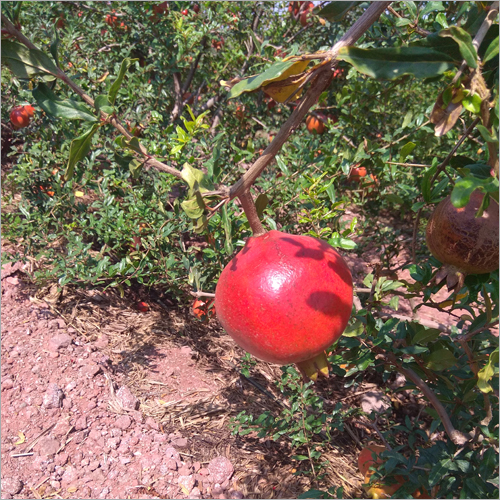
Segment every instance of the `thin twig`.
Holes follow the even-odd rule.
[[[392,353],[388,353],[387,356],[388,361],[396,367],[398,371],[402,373],[407,379],[411,380],[430,402],[436,411],[444,427],[446,432],[454,444],[462,446],[471,440],[472,436],[455,429],[444,407],[435,394],[430,388],[412,369],[403,367],[396,359],[395,355]]]

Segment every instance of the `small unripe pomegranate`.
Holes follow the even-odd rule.
[[[317,370],[326,376],[328,372],[324,350],[329,347],[342,335],[351,314],[353,298],[353,288],[351,274],[347,265],[338,252],[324,241],[308,236],[297,236],[273,230],[259,236],[249,238],[244,248],[224,269],[218,281],[215,296],[215,304],[220,322],[226,331],[238,345],[259,359],[278,364],[297,363],[302,373],[315,381]]]
[[[25,106],[18,106],[13,109],[10,114],[10,120],[13,125],[15,129],[18,129],[26,127],[29,125],[30,119],[28,112],[25,108]]]
[[[479,218],[475,216],[481,205],[484,195],[478,189],[471,194],[469,203],[463,208],[455,208],[449,196],[438,205],[432,215],[427,226],[426,233],[427,244],[432,255],[444,264],[455,267],[463,273],[482,274],[491,272],[499,268],[499,207],[495,200],[491,199],[488,207]]]
[[[312,133],[314,131],[319,134],[323,134],[325,130],[325,126],[323,122],[318,118],[315,116],[311,115],[307,117],[306,122],[307,130]]]

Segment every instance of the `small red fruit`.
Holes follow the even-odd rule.
[[[359,166],[353,168],[350,173],[348,180],[358,182],[362,181],[360,180],[367,175],[367,171],[365,167],[363,166]]]
[[[273,99],[272,98],[268,101],[267,106],[268,110],[270,110],[274,108],[276,106],[277,102]]]
[[[188,14],[188,10],[186,9],[181,12],[183,14],[181,15],[187,16]]]
[[[318,134],[323,134],[325,130],[325,126],[324,123],[315,116],[311,115],[309,115],[306,120],[306,122],[307,130],[312,133],[314,131]]]
[[[193,10],[197,15],[200,11],[200,6],[197,4],[196,3],[193,7]]]
[[[139,302],[137,305],[137,309],[141,312],[145,312],[149,311],[149,305],[145,302]]]
[[[438,205],[430,218],[426,231],[426,239],[428,247],[434,257],[444,264],[452,266],[465,273],[482,274],[491,272],[499,268],[499,206],[496,201],[490,198],[490,204],[480,217],[475,216],[482,203],[484,194],[477,190],[471,194],[469,203],[465,207],[459,208],[454,207],[449,196]]]
[[[24,106],[18,106],[11,111],[10,116],[10,120],[16,130],[22,128],[29,126],[30,118]]]
[[[24,108],[24,109],[30,118],[34,116],[34,110],[33,106],[29,105],[25,105]]]
[[[282,365],[297,362],[300,370],[314,380],[318,369],[326,376],[328,372],[324,350],[330,346],[342,335],[351,314],[353,298],[353,288],[351,274],[347,265],[338,252],[324,241],[308,236],[297,236],[273,230],[262,235],[249,238],[245,246],[223,270],[217,283],[215,302],[218,317],[223,327],[236,343],[259,359]]]

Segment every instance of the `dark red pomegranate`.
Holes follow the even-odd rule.
[[[260,236],[250,238],[243,249],[224,269],[217,284],[215,302],[217,316],[227,333],[244,349],[260,359],[277,364],[297,363],[302,372],[314,380],[318,370],[326,375],[328,371],[324,351],[342,335],[351,314],[353,295],[353,285],[350,271],[340,254],[324,241],[308,236],[296,236],[273,230]]]
[[[471,195],[469,203],[463,208],[454,207],[449,196],[438,205],[430,218],[426,232],[427,245],[433,256],[446,265],[453,266],[463,273],[482,274],[491,272],[499,268],[499,207],[495,200],[491,199],[488,207],[479,218],[475,216],[481,205],[484,196],[481,192],[476,190]]]

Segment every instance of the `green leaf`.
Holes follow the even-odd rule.
[[[109,110],[105,108],[110,108],[112,112],[113,108],[110,103],[107,95],[101,95],[103,94],[96,96],[94,103],[95,107],[98,112],[101,110],[108,114],[110,114]]]
[[[189,218],[193,219],[197,219],[203,215],[204,211],[204,204],[200,204],[200,200],[198,196],[194,196],[189,199],[182,202],[181,207]]]
[[[422,195],[425,201],[425,202],[430,203],[431,201],[431,190],[430,181],[436,171],[436,167],[432,167],[425,171],[425,172],[422,179],[421,188]]]
[[[479,189],[483,192],[494,194],[498,192],[498,179],[490,176],[486,179],[479,178],[473,175],[467,175],[466,177],[458,180],[455,185],[451,194],[451,202],[456,208],[460,208],[464,207],[468,204],[470,196],[474,190]]]
[[[199,191],[201,193],[213,190],[213,186],[205,174],[201,170],[193,168],[190,164],[186,162],[183,166],[181,173],[182,179],[186,181],[189,186],[191,192]]]
[[[58,69],[52,60],[43,52],[37,49],[29,49],[18,42],[7,40],[2,40],[1,61],[4,64],[19,78],[24,79],[30,79],[36,76],[49,74],[55,77],[58,75]]]
[[[337,22],[343,19],[348,12],[350,10],[362,2],[356,1],[332,1],[323,7],[317,14],[317,15],[326,19],[331,22]]]
[[[465,109],[475,114],[479,115],[480,113],[480,109],[482,101],[479,95],[475,94],[471,96],[467,96],[462,99],[462,103]]]
[[[108,92],[108,98],[111,105],[115,104],[116,97],[126,72],[131,65],[139,59],[135,59],[125,58],[122,62],[118,75],[115,81],[111,86]]]
[[[277,155],[276,156],[276,160],[277,164],[280,169],[286,176],[290,175],[290,172],[285,162],[281,156]]]
[[[74,139],[71,143],[68,162],[64,176],[66,181],[72,178],[74,174],[74,168],[77,163],[85,158],[90,150],[92,138],[96,131],[99,129],[100,125],[96,123],[82,135]]]
[[[420,18],[424,16],[430,12],[437,11],[444,11],[446,10],[444,6],[442,1],[429,1],[425,3],[425,7],[424,8],[419,14]]]
[[[278,61],[268,68],[262,73],[243,80],[239,82],[231,88],[228,99],[233,99],[245,92],[251,92],[257,90],[263,86],[272,82],[281,80],[296,74],[302,73],[307,66],[308,61],[298,61],[295,59],[284,61]]]
[[[402,27],[410,25],[413,22],[409,19],[405,18],[397,18],[395,24],[398,27]]]
[[[472,164],[467,164],[459,168],[455,167],[460,174],[463,178],[467,177],[469,173],[473,176],[480,179],[491,179],[491,166],[485,164],[475,163],[470,163]]]
[[[223,204],[221,211],[221,215],[224,229],[225,233],[225,249],[228,256],[231,256],[234,250],[232,242],[232,238],[231,223],[228,216],[227,208],[227,204]]]
[[[497,143],[498,143],[498,138],[493,136],[488,129],[484,126],[480,124],[479,124],[475,127],[480,131],[481,135],[486,142]]]
[[[82,103],[70,99],[64,100],[60,99],[46,84],[41,83],[31,92],[38,104],[48,115],[61,118],[81,120],[92,122],[96,122],[97,118],[91,114],[91,111]]]
[[[353,325],[348,325],[343,333],[344,337],[357,337],[363,334],[364,330],[364,323],[357,319]]]
[[[131,174],[134,179],[138,179],[142,170],[143,165],[144,164],[136,159],[132,159],[129,164],[128,166]]]
[[[269,202],[269,199],[265,193],[260,193],[255,202],[255,205],[257,213],[259,218],[262,218],[263,213]]]
[[[60,67],[59,60],[58,52],[59,42],[58,30],[57,29],[56,24],[54,24],[53,29],[54,35],[54,39],[50,46],[50,51],[53,58],[56,63],[57,67]]]
[[[441,481],[442,481],[444,476],[448,475],[453,463],[451,459],[445,459],[440,461],[440,462],[433,466],[429,474],[429,486],[433,487]]]
[[[483,58],[483,63],[487,62],[489,60],[498,56],[499,52],[499,37],[497,36],[490,44],[486,50],[486,51]]]
[[[412,343],[415,344],[425,345],[430,342],[436,340],[440,334],[440,330],[432,328],[428,329],[419,324],[416,324],[417,332],[412,339]]]
[[[411,74],[418,78],[427,78],[439,75],[453,68],[453,64],[451,58],[445,54],[429,48],[423,47],[408,47],[390,48],[362,49],[350,46],[341,48],[339,52],[338,58],[348,62],[355,66],[357,70],[373,78],[390,80],[398,78],[406,74]]]
[[[489,382],[494,375],[498,372],[499,354],[499,350],[498,348],[490,354],[488,362],[478,373],[478,380],[477,384],[479,389],[484,393],[492,392],[493,389]]]
[[[456,26],[452,26],[449,28],[441,31],[439,34],[440,37],[451,37],[458,43],[460,52],[463,58],[466,62],[469,67],[473,68],[477,68],[477,58],[478,58],[476,50],[472,43],[472,38],[470,34],[462,28]]]
[[[411,123],[413,117],[413,113],[411,110],[407,112],[404,118],[402,126],[403,129],[409,126]]]
[[[431,370],[436,371],[442,371],[452,367],[457,363],[457,360],[451,351],[445,348],[440,348],[433,352],[425,358],[426,367]]]
[[[404,145],[401,149],[400,154],[400,161],[401,163],[405,161],[408,156],[413,150],[416,146],[416,144],[412,142],[408,142],[408,143]]]
[[[138,153],[142,154],[140,143],[137,137],[133,136],[130,140],[128,140],[124,137],[123,136],[122,142],[122,146],[132,150]]]

